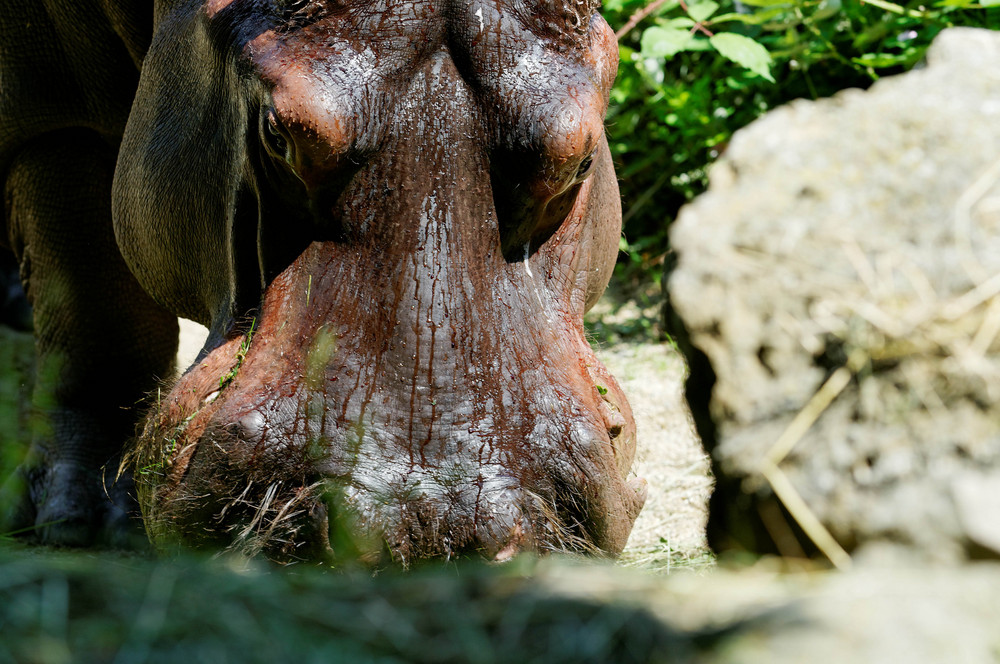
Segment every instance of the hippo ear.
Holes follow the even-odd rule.
[[[256,255],[256,215],[252,208],[239,215],[240,201],[253,199],[242,195],[247,160],[245,142],[247,110],[236,74],[214,53],[203,12],[177,13],[163,18],[144,62],[137,94],[121,145],[113,189],[113,211],[116,237],[123,256],[140,283],[153,297],[176,314],[210,325],[230,318],[237,294],[240,254],[232,239],[236,236],[249,237]],[[240,219],[252,219],[254,228],[245,229],[234,227]]]

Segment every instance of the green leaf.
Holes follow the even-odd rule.
[[[758,25],[770,20],[774,17],[784,12],[783,8],[776,8],[762,12],[758,12],[751,14],[730,13],[720,14],[715,16],[712,21],[712,25],[718,25],[725,22],[737,22],[749,25]]]
[[[720,33],[713,36],[709,39],[711,44],[720,54],[773,83],[776,81],[770,73],[771,56],[763,46],[748,37],[732,33]]]
[[[700,23],[706,20],[719,9],[719,4],[711,0],[704,0],[695,4],[689,5],[688,10],[689,16],[695,21]]]
[[[823,0],[815,10],[812,17],[812,21],[818,22],[837,15],[843,10],[842,4],[842,0]]]
[[[880,68],[893,67],[907,64],[909,59],[906,54],[882,54],[868,53],[856,58],[852,58],[852,61],[866,67]]]
[[[644,58],[669,58],[688,47],[695,40],[688,30],[653,26],[644,31],[641,40],[641,53]]]
[[[658,21],[659,25],[669,28],[691,28],[695,26],[697,22],[686,16],[667,20],[662,19]]]
[[[762,7],[785,6],[790,8],[793,4],[787,0],[742,0],[742,4],[755,7]]]
[[[707,39],[694,39],[693,37],[692,41],[685,50],[686,51],[698,52],[699,51],[707,51],[711,50],[711,46]]]

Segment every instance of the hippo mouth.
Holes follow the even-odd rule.
[[[331,285],[344,282],[337,244],[316,242],[271,285],[260,312],[245,331],[210,351],[185,373],[149,418],[137,449],[137,479],[147,530],[156,547],[230,548],[280,561],[358,559],[374,564],[471,555],[502,561],[523,550],[618,554],[646,497],[644,480],[627,480],[635,449],[635,429],[626,398],[575,326],[545,326],[549,340],[503,333],[452,348],[452,320],[474,336],[473,316],[453,310],[434,333],[450,341],[438,345],[421,333],[384,331],[376,340],[365,325],[330,323],[354,296]],[[522,266],[506,266],[514,274],[525,273]]]

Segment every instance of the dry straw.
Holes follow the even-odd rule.
[[[849,356],[844,366],[834,370],[778,438],[760,463],[759,471],[797,523],[816,546],[838,569],[850,568],[852,559],[807,504],[779,465],[853,380],[874,380],[878,365],[900,368],[908,386],[931,414],[947,408],[947,397],[937,393],[938,386],[956,376],[943,373],[932,380],[908,360],[951,358],[957,360],[951,373],[972,374],[992,385],[996,371],[984,360],[1000,334],[1000,273],[992,273],[977,258],[973,233],[975,212],[993,213],[992,205],[983,205],[1000,180],[1000,159],[988,167],[958,198],[952,213],[953,245],[961,269],[973,286],[955,296],[941,297],[931,279],[905,251],[907,246],[881,251],[870,259],[852,237],[841,237],[841,249],[858,277],[852,282],[845,279],[830,292],[841,293],[827,301],[820,316],[812,315],[799,329],[810,331],[811,338],[838,339]],[[802,340],[805,348],[816,343]]]

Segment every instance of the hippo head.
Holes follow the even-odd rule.
[[[116,233],[125,258],[147,291],[178,314],[207,324],[211,334],[200,357],[152,412],[139,445],[140,500],[154,544],[246,545],[280,560],[341,554],[344,522],[363,556],[387,552],[397,561],[470,554],[501,560],[520,550],[621,551],[645,497],[645,482],[628,478],[635,450],[635,426],[626,398],[584,339],[583,315],[606,287],[617,254],[621,211],[603,120],[618,61],[615,36],[590,0],[164,0],[157,6],[157,26],[121,151],[114,189]]]

